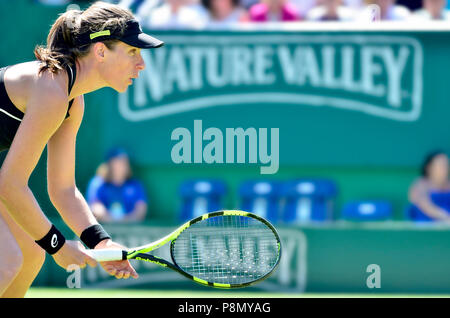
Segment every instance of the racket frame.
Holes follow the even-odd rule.
[[[268,278],[276,269],[281,259],[281,240],[275,228],[268,221],[261,217],[252,213],[238,210],[223,210],[221,211],[211,212],[200,216],[187,222],[168,235],[154,242],[134,249],[126,253],[123,253],[123,259],[135,259],[154,263],[164,267],[167,267],[202,285],[218,288],[227,289],[247,287]],[[182,232],[191,226],[203,220],[219,216],[240,216],[253,218],[261,222],[269,228],[273,233],[277,241],[278,251],[278,256],[277,261],[270,271],[263,276],[253,281],[237,284],[226,284],[209,282],[185,272],[177,264],[173,256],[173,250],[176,239]],[[170,241],[170,253],[173,264],[168,261],[148,253],[168,243]]]

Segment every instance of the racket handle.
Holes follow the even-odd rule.
[[[88,250],[88,254],[92,257],[98,262],[109,261],[126,260],[127,258],[127,252],[120,249],[101,249],[97,250]]]

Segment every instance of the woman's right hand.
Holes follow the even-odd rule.
[[[86,253],[87,250],[85,248],[79,241],[66,241],[58,252],[52,255],[56,263],[63,268],[66,269],[71,265],[76,265],[81,268],[85,268],[87,263],[90,267],[94,267],[97,265],[97,261]]]

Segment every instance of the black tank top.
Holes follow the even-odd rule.
[[[11,66],[0,68],[0,151],[7,149],[11,146],[12,142],[22,120],[24,115],[11,101],[8,95],[5,86],[4,77],[5,71]],[[76,78],[76,67],[67,65],[66,69],[69,81],[68,86],[68,94],[70,94]],[[69,111],[73,103],[73,99],[70,100],[66,117],[67,119],[69,116]]]

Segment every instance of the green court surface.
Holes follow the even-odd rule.
[[[372,297],[381,298],[449,298],[450,295],[444,294],[384,294],[380,293],[374,294],[367,293],[363,294],[318,293],[285,294],[281,293],[260,293],[240,291],[236,292],[229,291],[225,292],[216,291],[212,292],[178,291],[156,290],[108,289],[110,290],[91,289],[79,289],[57,288],[31,288],[26,295],[26,298],[374,298]]]

